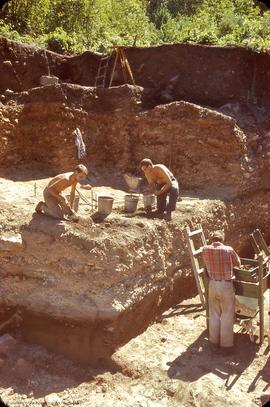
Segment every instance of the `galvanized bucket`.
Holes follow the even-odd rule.
[[[113,206],[114,198],[110,196],[98,196],[98,212],[104,214],[108,215],[112,212]]]
[[[131,213],[135,212],[136,211],[139,199],[139,196],[135,195],[125,195],[125,211]]]
[[[147,209],[151,209],[155,204],[155,195],[151,194],[145,194],[144,196],[143,194],[143,198],[144,208]]]

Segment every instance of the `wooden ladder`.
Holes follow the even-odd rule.
[[[109,88],[111,86],[114,78],[114,75],[118,58],[120,61],[125,84],[126,83],[128,82],[128,76],[129,76],[133,85],[135,85],[135,82],[133,74],[125,52],[125,47],[121,46],[114,46],[115,54],[115,60],[114,60],[112,72],[109,84]]]
[[[106,77],[110,59],[111,58],[111,54],[103,56],[100,58],[98,70],[95,82],[95,87],[98,88],[105,88]]]
[[[185,227],[185,237],[191,261],[193,273],[195,278],[196,284],[200,298],[202,306],[207,309],[206,304],[207,302],[206,297],[206,293],[204,277],[205,273],[204,267],[202,265],[202,257],[201,259],[202,251],[202,247],[206,245],[206,241],[204,233],[201,225],[198,230],[191,231],[189,227]],[[196,237],[197,242],[194,241]],[[199,244],[199,247],[195,247]]]

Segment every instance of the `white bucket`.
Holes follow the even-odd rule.
[[[137,205],[139,200],[139,196],[135,195],[125,195],[125,211],[131,213],[135,212],[137,208]]]
[[[112,211],[114,198],[110,196],[98,196],[98,212],[104,214],[109,215]]]
[[[151,209],[155,204],[155,195],[151,194],[145,194],[144,196],[143,194],[143,198],[144,208],[147,209]]]

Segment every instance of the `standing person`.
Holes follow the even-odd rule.
[[[72,208],[73,208],[76,187],[78,182],[84,180],[88,174],[88,169],[83,165],[81,164],[76,166],[75,170],[71,172],[60,174],[53,178],[48,184],[44,190],[43,194],[45,203],[41,201],[36,205],[35,211],[39,213],[43,213],[57,219],[63,219],[67,217],[72,220],[76,221],[78,218],[76,214]],[[69,187],[71,187],[70,204],[67,200],[61,193],[61,192]]]
[[[234,276],[232,267],[241,265],[240,259],[232,247],[224,245],[224,233],[218,231],[213,233],[212,238],[212,243],[203,247],[202,256],[208,273],[209,281],[209,290],[208,294],[209,310],[209,338],[210,346],[213,351],[218,350],[219,345],[223,354],[230,354],[233,349],[233,329],[235,313],[235,296],[233,284]]]
[[[149,184],[150,189],[154,189],[156,185],[157,190],[158,191],[154,192],[157,198],[157,216],[162,219],[171,220],[171,214],[176,208],[176,202],[179,195],[179,189],[178,182],[174,176],[171,172],[166,166],[162,164],[158,164],[154,165],[150,159],[146,158],[140,162],[140,167],[144,173]],[[163,214],[166,210],[166,216]],[[168,204],[167,201],[168,196],[169,197]]]

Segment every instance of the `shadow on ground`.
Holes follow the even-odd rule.
[[[227,390],[231,389],[235,384],[239,378],[252,362],[258,351],[258,346],[250,342],[248,335],[239,334],[235,334],[235,350],[232,356],[223,356],[219,354],[213,354],[210,350],[206,329],[197,339],[197,340],[188,347],[187,350],[180,355],[173,361],[168,363],[169,367],[168,372],[168,376],[173,379],[177,379],[186,382],[192,382],[196,381],[205,375],[211,372],[225,381],[225,386]],[[206,354],[210,356],[207,359],[207,364],[205,364]]]

